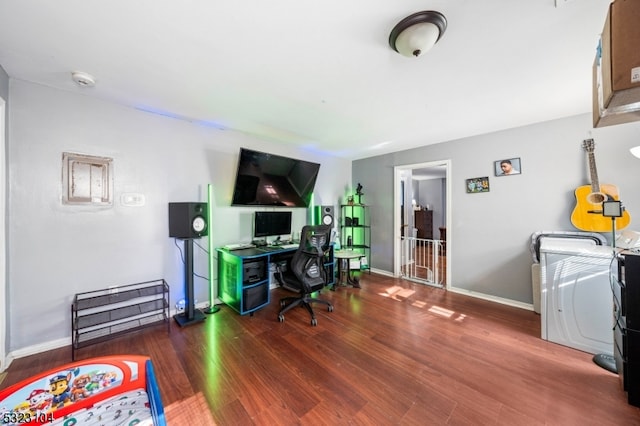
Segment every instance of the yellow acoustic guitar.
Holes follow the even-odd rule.
[[[590,171],[591,185],[586,185],[578,187],[575,191],[576,205],[571,216],[571,221],[574,226],[582,231],[599,232],[608,232],[612,230],[612,218],[603,216],[602,213],[602,203],[605,201],[615,201],[619,200],[618,188],[614,185],[608,184],[599,184],[596,167],[594,150],[595,146],[593,139],[588,139],[583,141],[583,147],[586,151],[588,155],[588,162]],[[616,219],[616,229],[622,229],[629,225],[631,218],[629,213],[623,209],[623,216]]]

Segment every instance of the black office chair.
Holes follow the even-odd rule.
[[[317,321],[310,303],[319,303],[327,305],[329,313],[333,311],[333,305],[328,301],[311,297],[312,294],[324,288],[327,284],[326,272],[324,267],[325,259],[325,254],[330,247],[331,227],[326,225],[315,225],[313,226],[304,226],[301,232],[300,245],[291,260],[286,271],[277,270],[275,276],[282,287],[288,290],[299,293],[297,297],[287,297],[280,299],[281,310],[278,315],[279,322],[284,322],[284,313],[297,306],[305,307],[311,315],[311,325],[316,327]]]

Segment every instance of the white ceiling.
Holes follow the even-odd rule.
[[[100,1],[76,0],[1,0],[0,5],[0,63],[10,77],[96,97],[216,127],[243,131],[267,140],[298,145],[345,158],[361,158],[587,112],[591,109],[591,67],[610,0],[416,0],[394,1],[368,0],[227,0],[122,0]],[[394,25],[404,17],[421,10],[436,10],[447,16],[448,28],[436,46],[419,58],[402,57],[388,46],[388,36]],[[98,82],[94,88],[80,88],[71,81],[70,72],[79,70],[92,74]]]

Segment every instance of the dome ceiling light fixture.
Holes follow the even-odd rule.
[[[447,21],[445,17],[442,13],[435,11],[422,11],[413,14],[401,20],[392,30],[389,37],[389,43],[391,48],[404,56],[411,57],[417,57],[431,49],[442,36],[447,28]]]

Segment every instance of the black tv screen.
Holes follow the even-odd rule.
[[[232,205],[241,206],[272,206],[295,207],[308,207],[311,200],[320,164],[257,151],[241,148],[233,194]]]
[[[290,211],[256,211],[254,215],[254,236],[256,237],[277,236],[291,234],[292,212]]]

